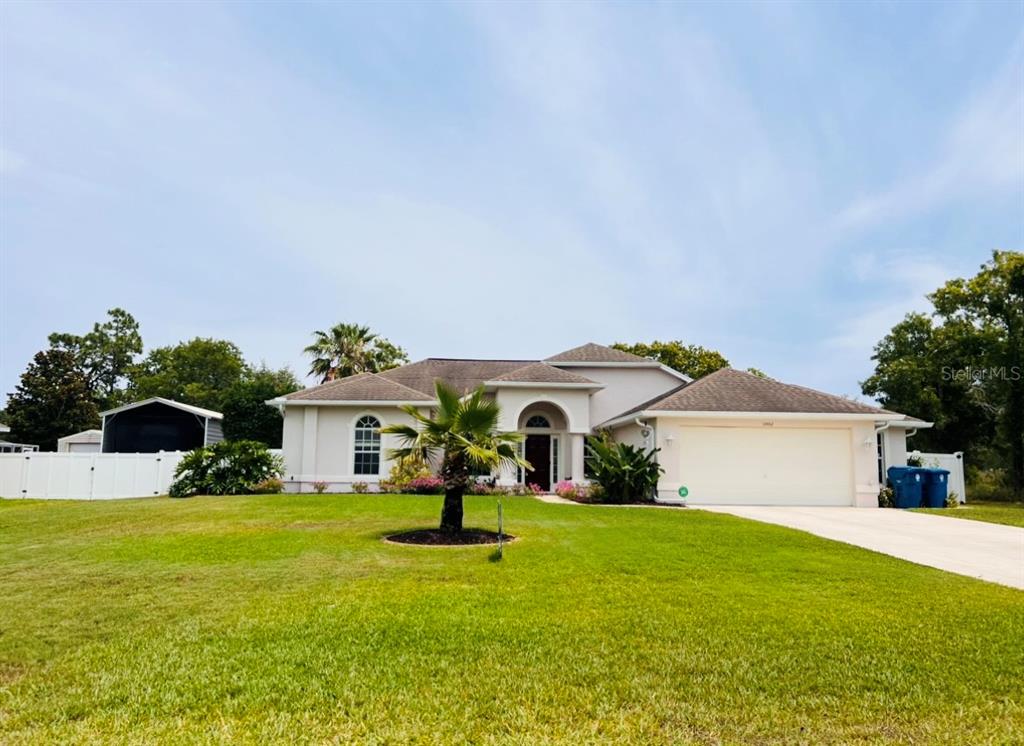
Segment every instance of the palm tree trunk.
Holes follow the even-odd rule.
[[[446,489],[441,517],[440,530],[451,533],[460,533],[463,529],[463,498],[464,488],[459,487]]]

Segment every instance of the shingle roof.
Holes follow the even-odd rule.
[[[432,401],[433,397],[386,378],[382,375],[371,373],[362,373],[326,383],[287,395],[285,399],[292,400],[335,401]]]
[[[600,385],[590,379],[580,375],[554,367],[543,362],[535,362],[496,377],[490,380],[501,382],[556,383],[587,384]]]
[[[426,394],[433,398],[435,381],[440,379],[463,395],[488,381],[538,361],[522,360],[485,360],[429,358],[417,362],[382,372],[380,376]]]
[[[894,414],[882,409],[804,387],[785,383],[726,368],[681,386],[636,407],[620,416],[641,411],[749,412],[826,413],[841,414]]]
[[[628,363],[651,363],[652,361],[636,355],[594,343],[588,343],[578,347],[565,351],[548,358],[544,362],[556,364],[567,362],[586,362],[605,363],[609,362]]]

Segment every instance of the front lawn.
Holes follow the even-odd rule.
[[[204,498],[75,503],[0,500],[0,742],[424,742],[675,743],[758,742],[1013,742],[1024,730],[1024,593],[905,562],[787,529],[702,511],[550,505],[528,498],[505,499],[506,529],[520,538],[495,562],[492,547],[436,548],[385,544],[382,533],[436,524],[440,498],[330,495]],[[494,498],[467,498],[467,526],[494,527]]]
[[[963,504],[954,509],[913,509],[917,512],[929,513],[956,518],[961,518],[1015,526],[1024,527],[1024,503],[1016,502],[975,502],[971,501]]]

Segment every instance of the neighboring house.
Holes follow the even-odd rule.
[[[163,398],[155,397],[102,412],[102,432],[101,441],[103,453],[153,453],[161,451],[186,451],[222,440],[222,414],[217,412]]]
[[[90,429],[59,438],[57,442],[57,452],[82,453],[96,453],[101,452],[102,436],[102,430],[96,429]]]
[[[829,394],[725,369],[695,381],[657,362],[592,343],[541,360],[474,360],[430,358],[377,374],[365,372],[268,401],[281,409],[284,418],[283,449],[289,491],[311,491],[313,481],[327,482],[331,490],[348,490],[354,482],[378,483],[393,465],[386,454],[398,441],[378,431],[384,425],[414,422],[399,406],[408,404],[428,413],[435,404],[433,383],[439,378],[463,393],[482,385],[501,407],[500,429],[524,433],[523,454],[535,470],[505,470],[495,476],[501,484],[534,483],[547,490],[560,479],[585,480],[585,437],[605,428],[618,440],[660,450],[657,457],[665,471],[659,485],[659,499],[672,500],[684,486],[691,504],[877,505],[881,474],[888,465],[906,463],[906,436],[929,423]]]
[[[29,444],[16,443],[0,439],[0,453],[17,453],[34,452],[38,451],[38,446]],[[10,433],[10,427],[0,423],[0,435]]]

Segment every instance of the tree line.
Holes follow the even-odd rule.
[[[126,309],[113,308],[85,334],[58,332],[48,335],[49,347],[37,353],[28,365],[14,392],[9,395],[3,418],[11,430],[10,439],[54,451],[58,438],[100,425],[100,412],[128,403],[156,396],[222,412],[224,435],[229,440],[255,440],[277,449],[282,441],[281,413],[264,402],[302,388],[290,368],[272,369],[263,363],[248,363],[237,345],[227,340],[198,337],[173,345],[154,348],[145,353],[138,322]],[[409,361],[403,349],[358,324],[338,324],[326,331],[314,331],[314,342],[303,351],[312,358],[310,373],[322,383],[360,372],[384,370]]]

